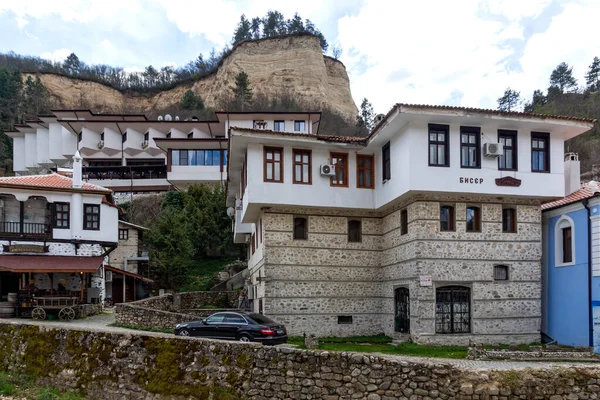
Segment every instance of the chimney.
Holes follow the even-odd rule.
[[[82,188],[82,158],[78,150],[76,152],[73,158],[72,169],[72,188]]]
[[[565,197],[575,192],[581,188],[580,171],[580,163],[579,158],[577,153],[566,153],[565,156],[564,166],[565,188]]]

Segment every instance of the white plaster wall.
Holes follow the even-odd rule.
[[[73,156],[77,150],[77,136],[73,134],[65,129],[64,128],[61,132],[62,140],[62,156],[65,160],[65,162],[70,162]]]
[[[13,170],[16,172],[22,172],[26,171],[25,164],[25,137],[14,137],[13,140]]]
[[[170,138],[174,139],[183,138],[187,138],[187,134],[180,130],[175,128],[171,128],[170,133],[171,131],[171,135]]]
[[[25,166],[29,168],[30,167],[37,167],[37,146],[36,133],[34,132],[24,134],[25,144]]]
[[[45,128],[36,128],[36,134],[37,138],[36,143],[37,147],[36,152],[37,160],[36,160],[38,164],[53,164],[50,160],[49,149],[49,130]]]
[[[197,128],[193,128],[191,131],[193,134],[192,138],[210,138],[211,136],[209,132],[205,132]]]
[[[121,150],[122,142],[122,136],[120,132],[113,130],[109,128],[104,128],[104,138],[105,148],[115,149],[117,150]],[[122,154],[118,153],[112,157],[121,159],[121,155]]]
[[[149,148],[157,148],[155,141],[152,139],[157,138],[166,138],[166,134],[153,128],[149,128],[148,133],[149,131],[149,138],[148,145],[149,143]]]
[[[98,144],[101,138],[102,131],[95,131],[85,127],[82,130],[82,139],[79,143],[79,148],[83,148],[98,149]]]
[[[124,144],[124,148],[130,148],[138,150],[142,150],[142,143],[144,139],[144,133],[128,128],[127,131],[127,139]],[[126,157],[131,157],[131,154]]]
[[[60,124],[52,121],[49,125],[49,158],[54,162],[62,166],[66,160],[63,154],[63,146],[62,142],[63,138],[63,131],[67,132]]]
[[[167,173],[167,179],[170,181],[192,182],[197,181],[206,182],[204,181],[217,182],[221,180],[221,178],[226,179],[227,175],[224,166],[224,170],[221,174],[220,166],[172,166],[171,171]]]

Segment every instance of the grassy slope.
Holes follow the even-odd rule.
[[[217,273],[230,263],[231,259],[222,258],[217,259],[211,259],[195,260],[190,270],[187,283],[181,286],[179,290],[181,292],[196,291],[205,291],[210,289],[216,282]]]

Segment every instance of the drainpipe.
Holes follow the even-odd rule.
[[[589,346],[593,347],[594,328],[593,319],[592,296],[592,242],[591,235],[592,231],[591,226],[591,211],[589,205],[589,199],[585,199],[581,201],[587,211],[587,221],[588,233],[587,231],[588,239],[587,247],[588,267],[588,309],[589,331]]]

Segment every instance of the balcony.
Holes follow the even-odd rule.
[[[140,165],[138,166],[113,166],[83,167],[83,173],[84,179],[93,180],[106,180],[157,179],[166,179],[167,175],[167,165]]]
[[[34,238],[47,239],[52,238],[52,226],[49,224],[40,223],[18,222],[0,222],[0,236],[4,237],[19,238]]]

